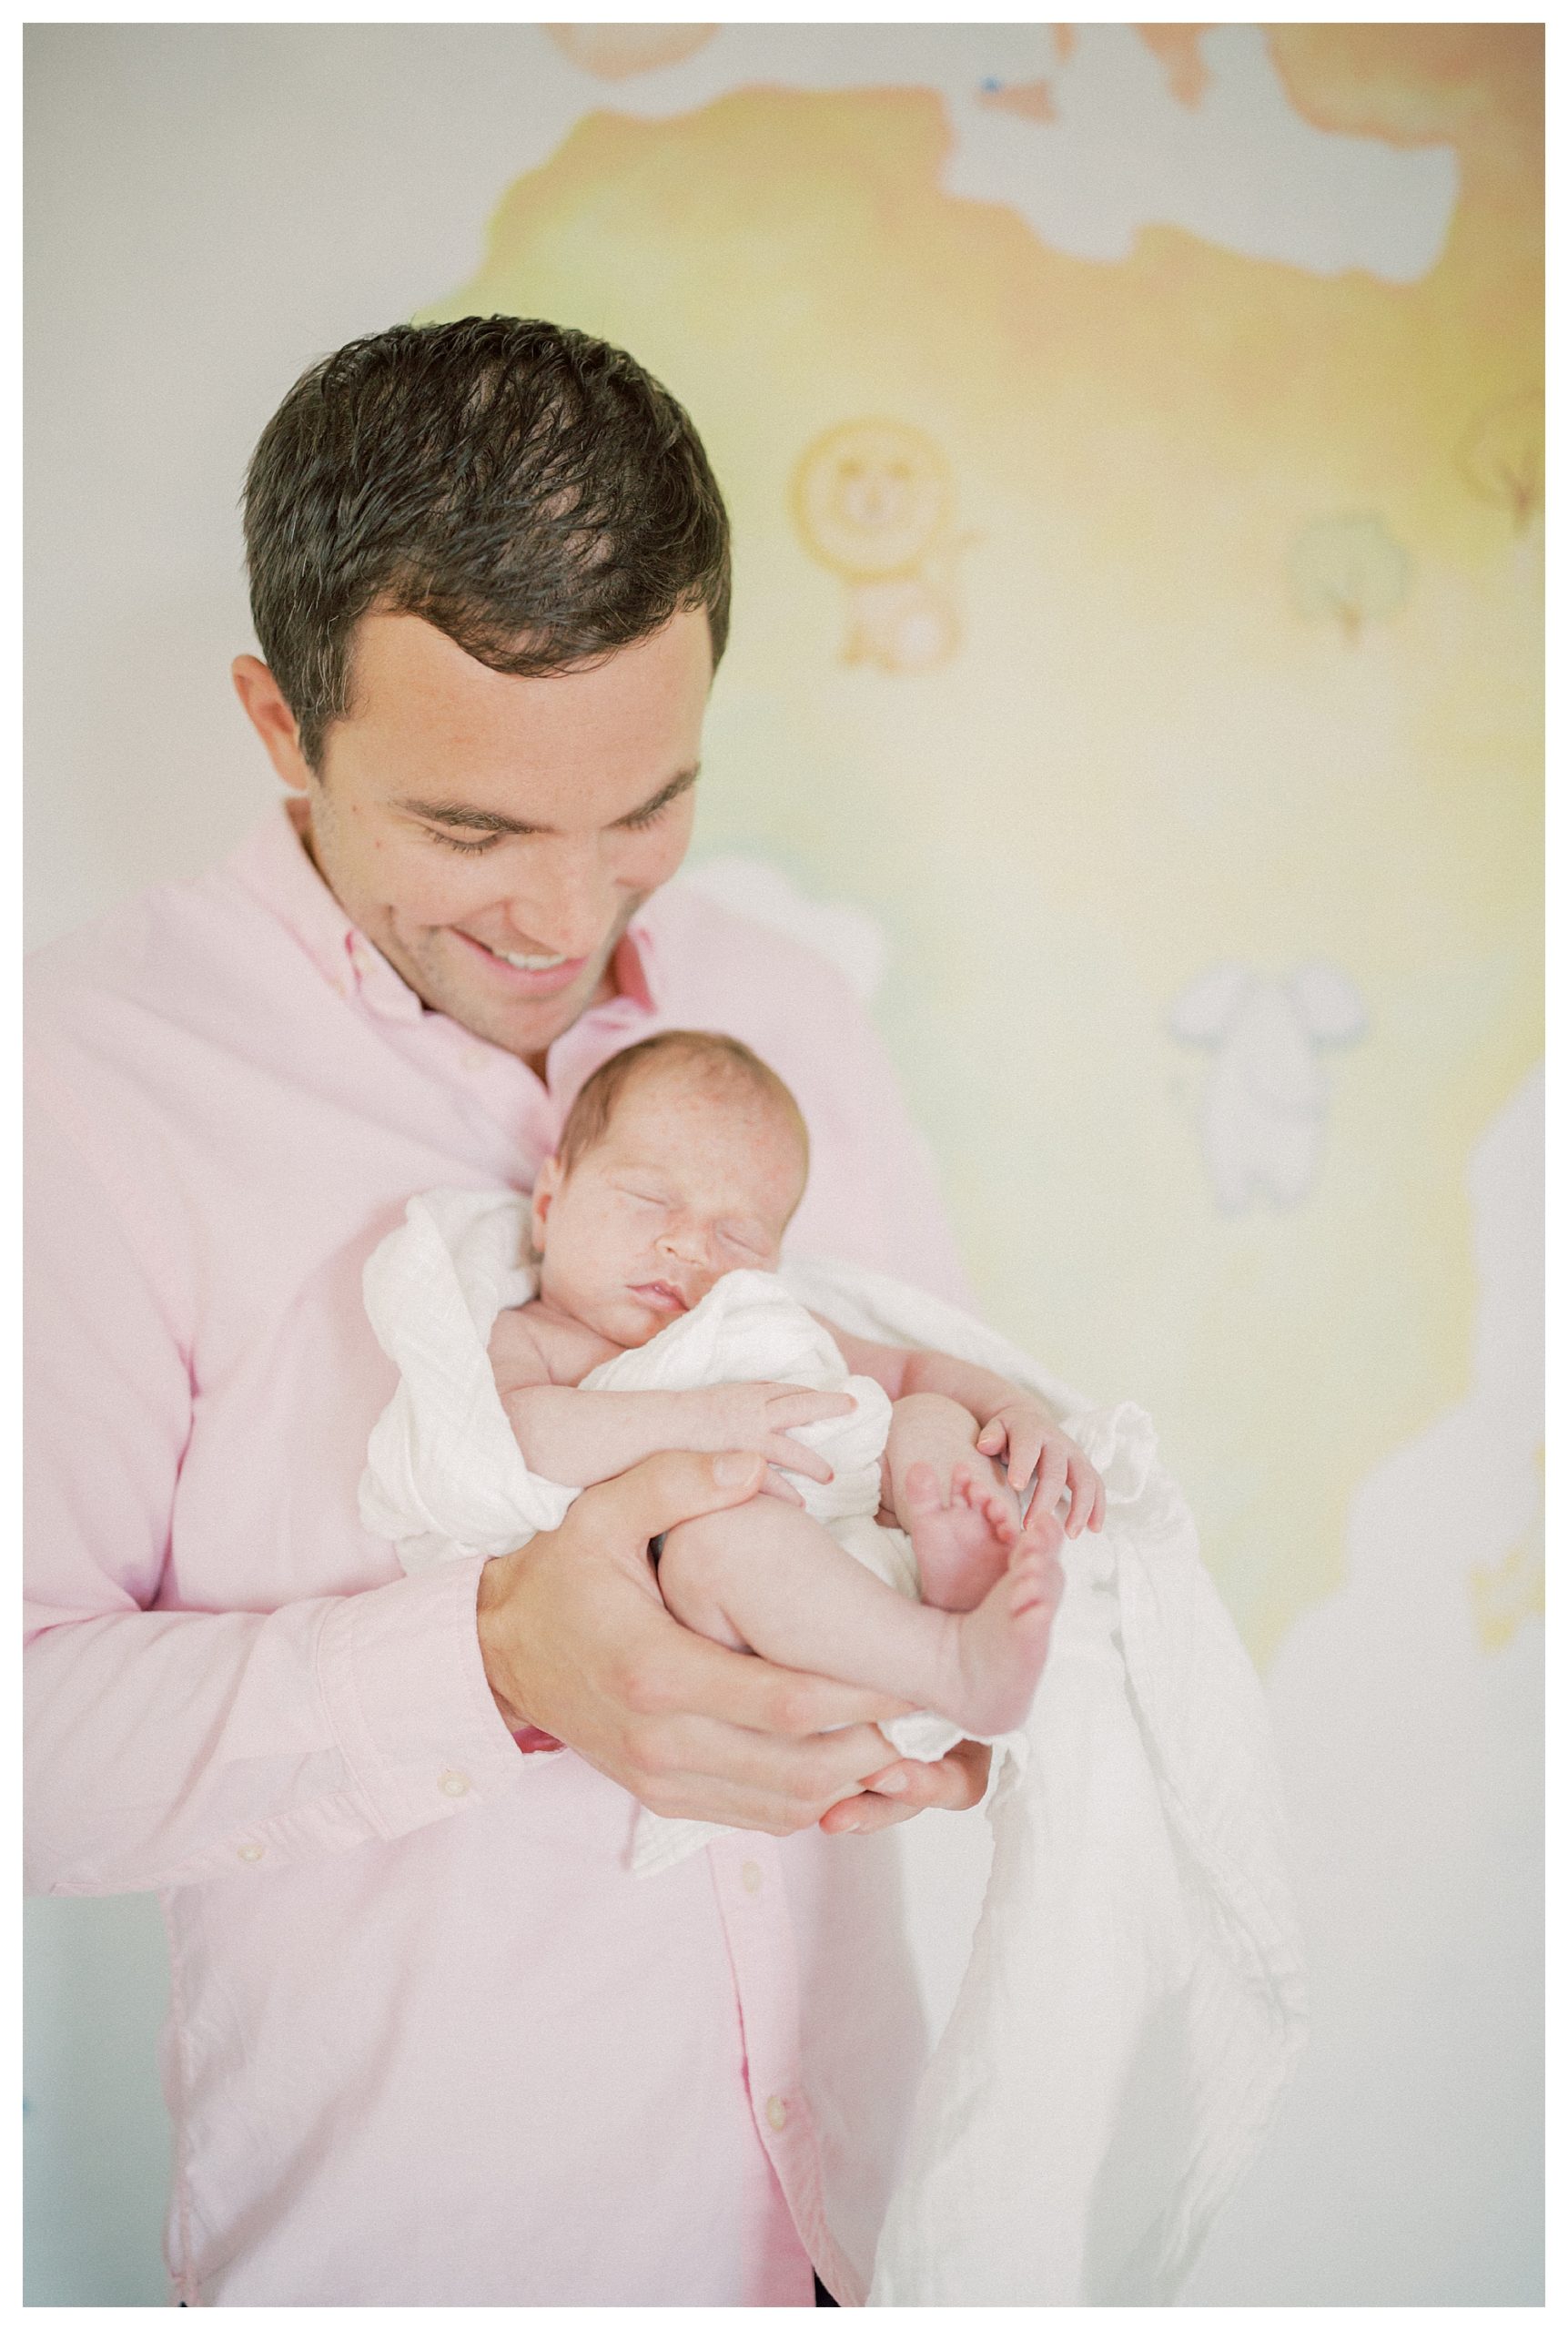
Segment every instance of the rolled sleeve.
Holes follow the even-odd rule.
[[[393,1838],[518,1784],[521,1761],[516,1743],[497,1709],[486,1679],[478,1638],[475,1598],[483,1559],[474,1555],[339,1602],[329,1612],[319,1638],[319,1674],[326,1707],[353,1782],[377,1833]]]

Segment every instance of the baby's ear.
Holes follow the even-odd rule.
[[[552,1156],[542,1161],[536,1177],[531,1197],[530,1236],[534,1253],[542,1256],[544,1250],[544,1233],[547,1216],[563,1178],[559,1158]]]

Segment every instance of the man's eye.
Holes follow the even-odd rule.
[[[657,804],[622,821],[623,829],[638,831],[649,828],[663,817],[671,805],[667,801]]]
[[[482,855],[492,849],[500,836],[494,834],[470,839],[461,838],[440,828],[431,826],[424,828],[429,836],[456,852],[467,855]]]

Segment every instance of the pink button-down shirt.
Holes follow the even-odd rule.
[[[791,1082],[813,1133],[813,1174],[790,1243],[883,1267],[963,1299],[963,1277],[887,1062],[847,982],[814,953],[673,883],[643,908],[616,958],[619,992],[554,1044],[544,1078],[423,1006],[338,908],[278,810],[228,862],[34,958],[30,1003],[28,1697],[31,1881],[58,1894],[157,1889],[166,1910],[174,1980],[161,2066],[177,2142],[167,2247],[177,2295],[189,2304],[809,2304],[813,2260],[842,2299],[860,2299],[922,2038],[900,1934],[894,1839],[727,1839],[652,1880],[626,1872],[633,1800],[571,1753],[521,1755],[487,1691],[473,1622],[477,1562],[406,1578],[355,1506],[367,1436],[393,1384],[360,1304],[361,1265],[416,1190],[529,1183],[584,1077],[609,1053],[663,1025],[716,1027],[746,1039]]]

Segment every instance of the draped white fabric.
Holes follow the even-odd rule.
[[[976,1320],[916,1288],[820,1259],[722,1281],[703,1306],[586,1379],[601,1388],[673,1387],[754,1374],[791,1381],[844,1381],[843,1363],[806,1312],[874,1340],[942,1349],[1007,1375],[1047,1400],[1106,1477],[1107,1526],[1066,1549],[1067,1585],[1045,1675],[1017,1752],[1002,1755],[987,1808],[995,1842],[986,1899],[955,2009],[926,2066],[876,2250],[869,2304],[1155,2304],[1173,2297],[1208,2225],[1259,2145],[1305,2038],[1305,1988],[1271,1747],[1259,1681],[1199,1558],[1192,1516],[1158,1456],[1151,1420],[1132,1403],[1098,1410]],[[495,1393],[485,1349],[496,1310],[533,1292],[519,1266],[525,1202],[514,1194],[439,1191],[419,1200],[366,1268],[369,1315],[402,1380],[372,1436],[360,1506],[367,1525],[394,1538],[410,1569],[453,1552],[501,1552],[559,1521],[574,1494],[529,1474]],[[829,1525],[891,1542],[883,1574],[895,1580],[898,1538],[869,1521],[887,1404],[878,1387],[853,1378],[856,1413],[802,1434],[830,1447],[836,1472]],[[642,1829],[645,1868],[705,1840],[701,1823],[656,1823]],[[940,1753],[951,1726],[909,1752]]]

